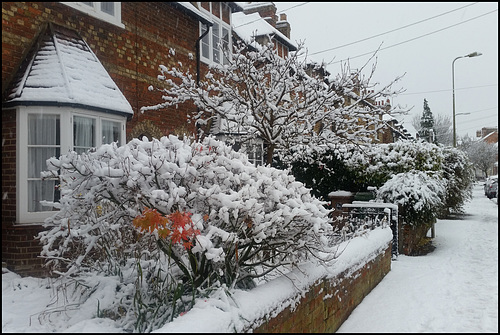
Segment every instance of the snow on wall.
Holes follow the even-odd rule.
[[[319,280],[323,278],[333,278],[343,273],[347,277],[354,273],[386,250],[388,245],[392,239],[392,233],[389,227],[379,227],[363,236],[357,237],[340,245],[338,251],[339,255],[328,268],[319,267],[311,263],[302,264],[284,276],[276,278],[249,291],[237,290],[224,301],[224,297],[222,293],[219,298],[199,299],[191,310],[154,332],[160,333],[175,332],[241,332],[246,330],[257,321],[274,316],[287,308],[294,308],[304,294]]]

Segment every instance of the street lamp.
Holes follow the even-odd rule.
[[[476,57],[482,55],[482,53],[474,52],[464,56],[460,56],[454,59],[452,63],[452,77],[453,105],[453,146],[456,147],[456,134],[455,105],[455,98],[454,79],[454,64],[457,59],[468,57]]]

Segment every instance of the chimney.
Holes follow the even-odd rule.
[[[284,35],[288,38],[290,38],[291,28],[289,23],[287,20],[287,15],[283,13],[281,14],[280,15],[280,19],[276,24],[276,28]]]
[[[248,8],[244,9],[244,14],[259,13],[259,15],[263,18],[272,26],[276,28],[276,23],[278,20],[278,18],[276,14],[276,6],[271,2],[272,3],[267,3],[265,2],[261,3],[257,2],[258,5],[248,7]],[[252,5],[252,2],[247,3]]]

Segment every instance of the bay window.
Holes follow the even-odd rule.
[[[41,205],[40,200],[53,201],[59,201],[58,179],[42,179],[40,173],[47,170],[46,160],[52,157],[57,157],[71,150],[81,153],[104,144],[115,142],[119,145],[125,144],[125,129],[126,117],[112,114],[73,108],[20,106],[17,110],[17,186],[17,223],[42,223],[44,219],[53,214],[55,209]]]

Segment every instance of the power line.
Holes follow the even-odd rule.
[[[349,43],[336,47],[331,48],[321,51],[309,54],[313,55],[321,53],[338,49],[355,44],[371,39],[377,37],[397,31],[417,24],[422,23],[441,16],[454,12],[473,5],[477,4],[477,2],[475,3],[469,4],[453,10],[446,12],[440,14],[429,18],[412,23],[392,30],[365,38],[354,42]]]
[[[303,2],[305,3],[298,4],[288,8],[278,11],[277,14],[282,13],[288,10],[298,7],[302,6],[309,3],[310,2]]]
[[[408,93],[404,93],[398,94],[398,96],[409,95],[424,94],[433,93],[448,92],[453,90],[451,89],[444,89],[442,90],[437,90],[420,92]],[[468,89],[481,88],[487,87],[498,86],[498,84],[492,84],[488,85],[474,86],[470,87],[456,88],[455,91]]]
[[[330,63],[331,64],[335,64],[340,63],[344,61],[361,57],[367,55],[373,55],[375,52],[385,50],[396,46],[416,40],[436,33],[445,30],[471,21],[498,11],[498,9],[494,10],[486,13],[472,18],[461,22],[456,24],[451,25],[435,31],[416,37],[405,41],[388,46],[384,48],[379,48],[378,50],[369,52],[342,60]],[[314,53],[315,54],[319,53],[324,51],[322,51]]]

